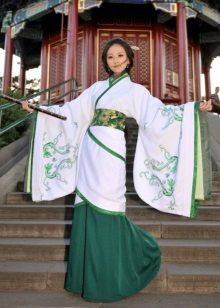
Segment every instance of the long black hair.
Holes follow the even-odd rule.
[[[117,44],[123,47],[129,60],[129,63],[126,68],[125,71],[130,75],[131,68],[133,67],[134,52],[133,51],[130,45],[124,40],[120,38],[114,38],[107,42],[107,43],[104,48],[102,55],[102,60],[105,71],[107,72],[110,77],[113,73],[110,69],[107,63],[107,53],[110,48],[111,47],[116,44]]]

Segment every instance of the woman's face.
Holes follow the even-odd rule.
[[[127,65],[129,64],[129,60],[126,53],[125,49],[120,45],[118,44],[113,44],[109,49],[107,53],[107,62],[108,66],[114,74],[115,76],[119,75],[125,70]]]

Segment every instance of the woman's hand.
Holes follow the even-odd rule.
[[[200,102],[199,109],[201,111],[209,111],[207,112],[212,111],[213,106],[212,105],[212,101],[211,99],[209,100],[204,102]]]
[[[34,111],[30,106],[29,108],[29,104],[28,101],[23,101],[22,104],[22,109],[30,113]]]

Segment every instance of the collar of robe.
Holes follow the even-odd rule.
[[[118,76],[113,76],[113,75],[109,77],[109,86],[112,86],[124,78],[129,76],[130,75],[126,72],[124,72]]]
[[[114,77],[116,76],[110,76],[109,79],[109,84],[108,88],[104,90],[96,100],[95,105],[95,109],[96,107],[98,103],[98,102],[103,95],[117,83],[121,80],[129,76],[129,75],[126,71],[124,74],[123,72],[120,76]]]

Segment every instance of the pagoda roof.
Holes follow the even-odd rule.
[[[25,67],[28,68],[39,66],[41,44],[44,27],[43,19],[45,15],[51,14],[57,6],[63,3],[68,2],[68,0],[45,0],[41,1],[27,0],[10,0],[0,1],[0,24],[2,24],[0,36],[0,47],[4,48],[4,37],[7,26],[12,26],[15,44],[16,54],[23,55]],[[114,5],[112,4],[125,5],[133,4],[140,5],[151,5],[157,12],[158,22],[165,23],[174,18],[177,14],[176,5],[177,2],[183,2],[187,4],[187,15],[188,19],[193,19],[199,24],[200,44],[202,45],[203,55],[207,56],[205,50],[209,50],[208,57],[208,63],[213,58],[220,55],[220,48],[218,47],[220,42],[220,0],[180,0],[178,1],[170,0],[104,0],[79,0],[79,12],[81,17],[85,20],[94,7],[97,10],[104,5]]]

